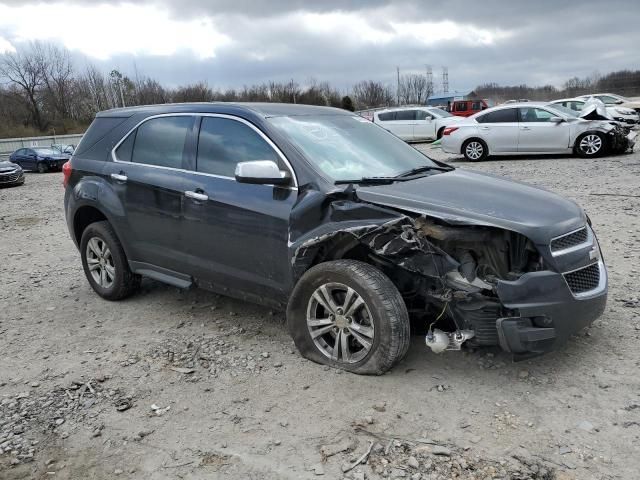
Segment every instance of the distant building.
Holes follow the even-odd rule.
[[[449,92],[430,96],[427,100],[426,105],[433,106],[446,106],[456,100],[473,100],[478,98],[477,94],[473,91],[453,91]]]

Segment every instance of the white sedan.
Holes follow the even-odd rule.
[[[446,153],[463,154],[468,161],[480,161],[492,155],[570,154],[575,153],[584,157],[596,157],[608,151],[613,153],[626,151],[634,146],[635,132],[627,132],[615,122],[604,120],[586,120],[562,111],[562,107],[555,108],[545,103],[526,102],[505,105],[488,109],[465,119],[465,121],[446,128],[442,138],[442,148]]]
[[[375,112],[373,121],[405,141],[416,141],[435,140],[441,138],[444,131],[447,126],[461,122],[464,117],[458,117],[453,115],[448,112],[436,107],[418,107],[401,107],[397,108],[380,110]]]
[[[611,104],[607,105],[599,98],[595,96],[585,96],[583,97],[559,99],[551,102],[553,104],[557,104],[575,111],[579,114],[586,105],[595,101],[605,106],[608,114],[615,120],[631,125],[640,124],[640,115],[633,109],[626,107]]]

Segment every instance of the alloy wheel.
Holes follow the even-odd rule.
[[[352,288],[340,283],[326,283],[316,289],[309,300],[307,310],[307,324],[309,332],[317,348],[327,357],[337,362],[350,363],[356,363],[365,358],[373,346],[375,333],[373,319],[363,298]]]
[[[115,279],[115,268],[113,258],[110,250],[105,241],[99,237],[93,237],[88,241],[85,254],[88,268],[91,275],[96,284],[103,288],[107,289],[111,287]]]
[[[473,141],[468,143],[466,147],[465,152],[468,158],[472,160],[477,160],[481,158],[483,154],[484,149],[482,143],[475,141]]]
[[[601,150],[602,146],[602,140],[600,136],[593,134],[589,134],[582,138],[580,142],[579,147],[584,154],[589,155],[595,155]]]

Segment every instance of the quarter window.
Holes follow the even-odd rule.
[[[194,117],[189,116],[158,117],[147,121],[138,127],[133,142],[131,157],[131,162],[173,168],[182,168],[184,151],[189,131],[193,126]],[[116,152],[120,160],[118,152],[123,147],[123,155],[127,154],[130,147],[126,144],[129,138],[119,148]]]
[[[279,157],[271,146],[254,130],[241,122],[225,118],[213,117],[203,117],[198,141],[197,164],[197,171],[212,174],[229,177],[234,177],[237,163],[241,162],[259,160],[271,160],[279,164]]]
[[[517,109],[513,108],[508,108],[490,112],[480,116],[476,120],[480,123],[506,123],[517,122]]]

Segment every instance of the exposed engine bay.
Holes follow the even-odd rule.
[[[452,225],[423,215],[415,217],[404,216],[380,225],[343,230],[307,241],[298,249],[296,257],[323,256],[332,251],[344,255],[347,251],[350,258],[362,259],[375,265],[391,278],[402,294],[414,324],[421,325],[426,332],[426,344],[435,352],[460,349],[463,343],[480,346],[499,344],[495,319],[513,315],[500,304],[496,290],[498,280],[516,281],[523,273],[543,270],[543,261],[534,245],[524,235],[493,227],[466,225]]]

